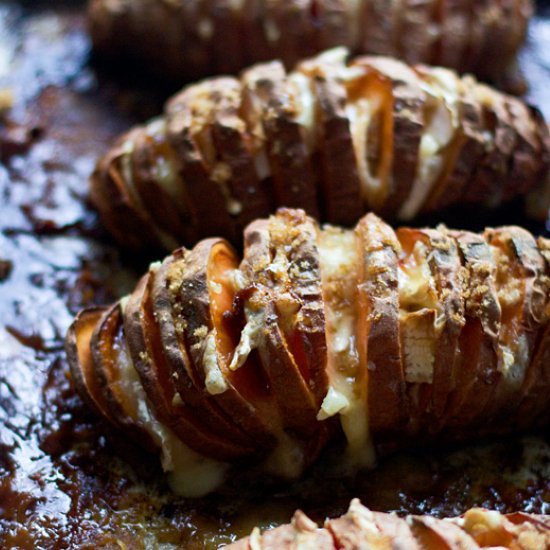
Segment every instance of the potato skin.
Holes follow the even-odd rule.
[[[190,250],[178,249],[161,264],[153,264],[130,297],[109,309],[90,309],[78,315],[67,337],[67,351],[76,388],[98,413],[134,438],[143,427],[138,419],[117,414],[124,399],[115,383],[116,349],[127,348],[152,414],[185,444],[203,456],[235,463],[242,460],[282,477],[298,477],[342,431],[350,442],[382,452],[424,442],[458,441],[547,426],[548,418],[550,322],[549,243],[518,227],[491,228],[480,234],[445,229],[392,228],[372,213],[364,217],[354,230],[320,226],[302,210],[280,209],[273,217],[253,221],[245,230],[243,260],[224,239],[207,238]],[[273,469],[273,456],[293,456],[292,468]],[[348,417],[367,426],[364,440],[349,429]],[[419,522],[416,530],[432,530],[432,526]],[[327,290],[341,276],[343,283]]]
[[[394,58],[369,56],[347,59],[347,49],[337,48],[301,62],[289,73],[279,60],[248,67],[239,77],[218,77],[187,86],[166,103],[164,115],[123,135],[100,161],[90,179],[91,197],[108,229],[120,243],[130,248],[163,248],[170,251],[180,244],[191,245],[203,237],[220,236],[240,247],[242,231],[252,220],[270,215],[277,207],[301,208],[320,221],[351,227],[368,210],[390,219],[404,220],[463,204],[495,206],[536,191],[548,175],[550,164],[550,141],[545,121],[537,110],[512,97],[448,69],[418,65],[410,66]],[[446,127],[444,139],[439,136]]]
[[[96,51],[105,56],[134,64],[149,71],[181,83],[187,80],[222,73],[234,73],[251,63],[279,58],[289,67],[299,60],[327,48],[344,45],[357,54],[380,54],[394,56],[412,63],[422,62],[444,65],[462,72],[472,72],[485,79],[498,79],[512,68],[518,51],[524,42],[528,23],[533,11],[532,0],[470,2],[462,0],[384,2],[377,0],[354,3],[337,0],[273,0],[266,2],[243,0],[236,2],[222,0],[186,2],[182,0],[163,2],[156,0],[136,0],[129,2],[106,0],[90,0],[88,10],[89,26]]]
[[[505,514],[480,508],[472,508],[459,517],[440,519],[429,516],[409,516],[402,518],[393,513],[373,512],[362,505],[358,499],[353,499],[347,513],[337,518],[327,519],[321,528],[298,509],[289,524],[266,530],[261,534],[256,527],[250,536],[227,546],[227,550],[250,550],[254,548],[287,549],[305,550],[310,548],[335,550],[339,548],[389,548],[415,550],[426,548],[445,550],[455,548],[470,550],[492,547],[523,547],[522,541],[528,541],[528,548],[546,548],[550,543],[550,527],[545,516],[522,513]]]

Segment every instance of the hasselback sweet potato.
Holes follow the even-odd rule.
[[[411,63],[431,63],[450,67],[463,72],[472,72],[484,78],[500,79],[511,67],[525,39],[528,22],[533,12],[532,0],[521,0],[472,2],[468,0],[428,0],[421,2],[385,2],[381,0],[210,0],[131,0],[91,0],[89,7],[90,29],[95,48],[109,57],[132,61],[136,65],[178,82],[223,73],[234,74],[252,63],[278,58],[289,66],[303,58],[335,46],[345,46],[357,54],[379,54],[397,57]]]
[[[153,264],[132,293],[113,306],[86,310],[78,315],[67,336],[68,355],[75,385],[96,412],[150,448],[159,448],[176,490],[188,495],[202,494],[218,486],[229,466],[245,459],[247,465],[280,477],[297,478],[330,441],[342,433],[347,441],[345,460],[355,467],[372,465],[377,448],[395,448],[415,442],[467,439],[548,425],[550,298],[550,243],[518,227],[491,228],[480,234],[446,229],[392,229],[373,213],[365,216],[353,230],[319,225],[301,210],[281,209],[272,218],[253,221],[245,230],[243,259],[221,238],[204,239],[191,250],[178,249],[161,263]]]
[[[471,203],[493,206],[529,192],[548,175],[550,146],[547,127],[537,110],[516,99],[443,68],[411,67],[389,57],[361,57],[346,63],[346,50],[335,49],[303,62],[289,74],[279,61],[258,65],[243,72],[240,78],[219,77],[187,87],[167,103],[164,116],[125,134],[99,162],[91,180],[91,195],[105,223],[121,243],[131,247],[164,246],[168,251],[214,234],[237,243],[244,228],[251,220],[271,214],[277,206],[302,208],[321,221],[352,226],[366,210],[381,213],[385,218],[406,220],[453,205]]]
[[[480,508],[472,508],[460,517],[440,519],[428,516],[409,516],[401,518],[394,514],[373,512],[354,499],[345,515],[334,519],[327,519],[322,528],[300,511],[295,512],[290,524],[261,532],[256,527],[249,537],[224,547],[230,550],[301,550],[316,549],[320,550],[353,549],[437,550],[493,548],[506,549],[541,550],[550,547],[550,518],[546,516],[524,513],[505,514]]]

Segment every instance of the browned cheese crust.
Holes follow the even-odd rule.
[[[429,63],[447,66],[462,72],[472,72],[483,78],[502,79],[503,75],[513,69],[517,54],[524,42],[528,23],[533,11],[532,0],[487,0],[480,2],[465,0],[395,0],[388,2],[376,0],[199,0],[192,2],[181,0],[90,0],[88,9],[89,25],[95,47],[101,54],[147,67],[150,71],[181,82],[215,74],[234,74],[251,63],[279,58],[289,67],[301,59],[330,47],[345,46],[357,54],[379,54],[393,56],[412,63]]]
[[[419,65],[411,66],[389,57],[363,57],[347,60],[347,51],[339,47],[299,63],[290,73],[279,60],[247,68],[239,77],[219,77],[188,86],[168,101],[164,115],[123,135],[97,165],[91,180],[91,196],[106,225],[121,244],[133,248],[158,246],[168,250],[193,243],[200,238],[219,235],[238,245],[244,228],[253,220],[270,214],[278,207],[300,208],[321,221],[350,227],[366,211],[374,211],[388,219],[411,220],[419,215],[462,204],[480,204],[490,208],[537,190],[547,180],[550,161],[548,128],[539,112],[519,100],[477,82],[470,76],[460,77],[449,69]]]
[[[224,547],[231,550],[282,550],[286,549],[299,550],[319,549],[326,550],[350,550],[362,548],[406,550],[474,550],[482,548],[541,550],[550,546],[550,527],[547,516],[522,513],[505,514],[480,508],[472,508],[460,517],[438,519],[428,516],[408,516],[401,518],[395,514],[370,511],[356,499],[351,502],[348,512],[339,518],[326,520],[322,528],[302,512],[297,510],[289,524],[262,532],[256,527],[250,536]]]
[[[317,458],[322,449],[340,433],[347,441],[345,462],[364,466],[374,448],[402,447],[412,443],[470,439],[527,429],[542,428],[548,424],[550,294],[548,241],[517,227],[490,228],[481,234],[450,230],[401,228],[396,231],[373,214],[366,215],[353,230],[319,225],[301,210],[281,209],[276,215],[252,222],[245,231],[243,260],[224,239],[212,238],[201,241],[192,250],[178,249],[162,263],[153,264],[131,295],[110,308],[85,310],[76,319],[67,336],[67,350],[75,386],[96,412],[132,437],[165,453],[168,434],[202,457],[231,464],[246,457],[247,463],[277,476],[296,477]],[[428,528],[421,522],[412,530]]]

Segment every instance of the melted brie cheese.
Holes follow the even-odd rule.
[[[400,328],[406,381],[410,383],[433,383],[435,352],[435,342],[437,334],[441,327],[440,306],[434,281],[428,264],[426,260],[426,246],[421,241],[417,241],[408,258],[400,262],[398,272],[398,286],[400,309]]]
[[[246,325],[241,332],[240,340],[235,350],[233,357],[229,366],[230,370],[236,370],[244,364],[252,350],[256,349],[260,347],[264,336],[265,316],[265,309],[261,307],[257,309],[247,303],[245,310]]]
[[[188,447],[168,428],[158,421],[148,406],[146,394],[125,345],[118,348],[116,361],[119,371],[118,383],[128,401],[126,413],[144,428],[161,450],[161,461],[163,469],[168,475],[168,480],[172,489],[178,494],[187,497],[201,497],[211,492],[222,484],[228,465],[203,456]]]
[[[345,108],[350,124],[350,128],[361,186],[362,194],[364,201],[368,203],[370,180],[369,168],[367,160],[367,133],[372,114],[372,107],[368,99],[362,98],[355,102],[351,102],[347,103]]]
[[[458,113],[458,103],[459,95],[457,78],[449,71],[442,69],[434,69],[424,78],[422,88],[426,94],[428,107],[426,126],[420,142],[419,159],[416,177],[409,196],[404,202],[398,214],[399,219],[410,220],[418,214],[443,171],[445,164],[445,150],[452,140],[459,126]]]
[[[228,388],[227,383],[221,371],[219,366],[216,345],[216,330],[214,329],[209,334],[206,339],[203,355],[203,362],[205,373],[205,386],[208,393],[212,395],[217,395],[225,392]]]
[[[355,332],[357,324],[356,313],[357,268],[359,263],[355,234],[352,230],[343,230],[327,226],[319,235],[318,243],[325,309],[328,361],[329,388],[317,417],[320,421],[338,414],[348,443],[348,458],[353,465],[371,465],[373,461],[373,454],[368,425],[368,408],[363,383],[359,379],[359,359]]]

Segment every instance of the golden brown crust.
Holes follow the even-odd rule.
[[[465,282],[463,290],[466,324],[460,337],[460,350],[462,358],[457,370],[454,389],[450,396],[446,414],[446,422],[450,425],[460,425],[476,419],[492,396],[492,389],[499,375],[497,369],[497,353],[502,314],[496,287],[496,268],[489,245],[482,236],[467,232],[452,231],[451,234],[456,240],[465,270]]]
[[[204,239],[190,251],[180,249],[159,265],[154,264],[130,297],[111,309],[80,314],[69,332],[67,347],[76,387],[100,413],[119,427],[148,428],[140,415],[126,413],[124,386],[116,387],[116,372],[135,370],[140,382],[137,395],[148,413],[186,445],[208,458],[230,461],[245,457],[270,473],[293,478],[314,461],[336,433],[339,416],[351,457],[362,465],[374,446],[382,450],[407,445],[412,441],[462,439],[544,426],[548,423],[547,393],[550,389],[549,362],[549,243],[516,226],[488,229],[481,235],[445,229],[392,229],[371,213],[362,219],[355,230],[321,227],[301,210],[282,209],[272,218],[253,221],[245,231],[244,258],[240,263],[237,254],[224,239]],[[414,534],[428,540],[441,538],[437,528],[420,519],[412,525]],[[130,359],[124,360],[121,350],[128,349]]]
[[[359,313],[358,326],[359,352],[365,359],[364,367],[368,373],[368,397],[370,421],[373,430],[399,429],[406,421],[408,416],[408,402],[405,393],[405,382],[401,344],[399,337],[398,259],[400,246],[393,230],[374,215],[369,214],[360,221],[356,228],[361,266],[359,271],[358,292],[358,303]]]
[[[260,122],[265,137],[264,145],[270,167],[274,196],[278,205],[301,208],[314,215],[318,216],[317,179],[307,144],[304,129],[297,119],[302,107],[299,103],[301,96],[300,91],[289,79],[281,62],[273,62],[253,67],[243,73],[243,81],[259,106]]]
[[[446,69],[423,66],[410,67],[390,57],[361,57],[346,62],[346,51],[338,48],[302,62],[289,74],[278,60],[244,70],[240,78],[220,77],[189,86],[166,103],[165,115],[122,136],[110,152],[101,159],[91,179],[91,195],[107,227],[121,243],[134,248],[155,246],[169,249],[217,234],[237,244],[243,228],[252,220],[269,214],[278,206],[301,208],[320,220],[351,226],[367,208],[388,217],[409,220],[420,214],[466,203],[495,207],[532,191],[546,179],[550,163],[550,141],[547,127],[539,112],[518,100]]]

